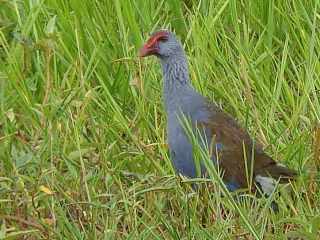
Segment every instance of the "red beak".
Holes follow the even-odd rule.
[[[159,43],[157,43],[161,40],[167,40],[169,36],[169,35],[168,31],[166,31],[162,30],[164,31],[159,31],[153,34],[140,50],[139,52],[139,56],[141,57],[145,57],[151,55],[157,55],[159,52]]]
[[[144,57],[157,54],[159,49],[156,44],[150,46],[149,44],[145,44],[140,50],[139,53],[139,57]]]
[[[145,57],[149,55],[150,55],[149,52],[148,46],[144,45],[139,51],[139,57]]]

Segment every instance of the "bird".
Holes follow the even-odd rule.
[[[193,132],[197,132],[204,141],[199,144],[201,148],[210,147],[214,149],[210,157],[216,167],[217,165],[222,173],[222,178],[223,182],[229,191],[235,191],[239,189],[246,189],[250,188],[246,168],[252,165],[252,181],[256,187],[251,188],[259,188],[263,194],[270,195],[274,190],[278,182],[285,183],[295,178],[297,174],[294,170],[288,168],[284,165],[273,160],[269,155],[264,152],[262,144],[252,139],[246,129],[242,128],[236,120],[229,114],[224,111],[216,104],[212,102],[202,95],[192,86],[189,73],[187,57],[180,41],[174,33],[166,29],[154,32],[140,49],[139,54],[140,58],[151,56],[155,56],[159,59],[162,70],[163,82],[163,97],[165,110],[167,117],[167,138],[170,156],[174,168],[177,173],[189,178],[197,178],[199,174],[194,157],[194,150],[191,139],[181,121],[184,117],[189,120]],[[201,177],[206,175],[206,168],[204,163],[200,162]]]

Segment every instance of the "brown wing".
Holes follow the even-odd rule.
[[[285,167],[278,164],[262,150],[262,145],[258,142],[253,142],[247,131],[239,126],[237,122],[229,115],[214,106],[212,106],[211,112],[213,112],[211,119],[208,122],[202,123],[206,129],[211,133],[211,138],[214,143],[219,143],[221,146],[218,156],[219,165],[224,174],[223,177],[225,181],[235,181],[243,188],[248,187],[248,176],[253,176],[259,175],[264,176],[271,176],[276,179],[285,179],[292,178],[295,174],[295,172]],[[253,173],[250,175],[251,165],[253,158]]]

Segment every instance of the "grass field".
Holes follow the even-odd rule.
[[[320,239],[320,191],[318,170],[320,165],[320,48],[320,6],[318,0],[189,0],[153,1],[105,0],[101,1],[53,0],[1,0],[0,8],[0,239],[271,239]],[[216,178],[212,187],[199,194],[192,192],[187,180],[175,177],[168,154],[165,129],[166,121],[162,103],[162,78],[159,64],[155,58],[142,60],[137,57],[137,51],[152,32],[162,28],[172,29],[181,38],[190,61],[190,71],[193,84],[201,93],[219,104],[262,142],[272,157],[298,171],[300,176],[292,186],[291,195],[280,186],[281,197],[276,193],[268,198],[257,198],[247,194],[244,201],[237,201],[219,185]],[[273,198],[279,203],[279,213],[269,210]]]

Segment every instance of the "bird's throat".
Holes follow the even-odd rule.
[[[194,91],[190,83],[189,76],[188,66],[186,58],[183,54],[182,56],[173,56],[169,58],[165,59],[161,59],[162,70],[163,74],[164,81],[163,86],[163,91],[164,101],[167,109],[175,107],[179,107],[180,100],[182,99],[184,95],[191,91]]]

